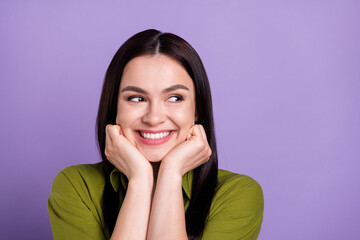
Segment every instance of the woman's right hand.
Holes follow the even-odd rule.
[[[143,177],[148,176],[153,174],[152,168],[149,162],[132,143],[128,141],[126,137],[123,135],[120,125],[113,125],[107,124],[106,129],[105,155],[110,162],[121,172],[125,174],[129,180]]]
[[[150,214],[151,200],[153,185],[153,174],[152,167],[148,160],[144,157],[134,144],[127,139],[123,133],[119,125],[106,125],[105,154],[106,158],[120,171],[126,175],[129,181],[126,191],[126,194],[121,206],[113,232],[110,239],[146,239],[146,235],[148,226],[148,221]]]

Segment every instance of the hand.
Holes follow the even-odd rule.
[[[212,153],[212,152],[207,140],[205,131],[202,125],[194,125],[189,131],[186,141],[178,145],[167,154],[162,161],[161,167],[168,169],[177,173],[181,174],[181,176],[195,168],[203,164],[208,161]]]
[[[108,124],[106,127],[105,153],[105,155],[110,162],[120,171],[126,175],[129,180],[135,178],[146,176],[146,174],[152,174],[152,168],[149,162],[132,143],[129,142],[123,134],[120,125],[112,125]]]

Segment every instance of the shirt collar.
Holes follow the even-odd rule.
[[[110,181],[115,192],[119,192],[118,191],[120,187],[120,183],[122,185],[124,189],[127,189],[128,181],[127,177],[116,168],[114,168],[110,174]],[[193,171],[191,171],[182,176],[182,186],[183,190],[188,198],[189,200],[191,196],[192,185],[193,179]]]

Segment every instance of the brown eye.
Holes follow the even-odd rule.
[[[133,102],[142,102],[146,100],[142,97],[140,96],[131,96],[126,100]]]
[[[176,102],[184,100],[183,99],[183,97],[178,95],[175,95],[170,97],[167,99],[171,102]]]

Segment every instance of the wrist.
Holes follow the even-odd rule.
[[[161,162],[159,171],[160,170],[161,170],[165,172],[171,172],[175,174],[179,174],[183,173],[181,171],[180,165],[178,159],[173,159],[173,157],[169,158],[171,157],[166,156]]]
[[[175,167],[171,166],[168,164],[161,164],[160,167],[158,175],[158,180],[161,179],[166,179],[166,181],[168,181],[182,184],[182,176],[181,172],[176,169]]]
[[[131,183],[131,185],[140,186],[148,187],[151,189],[152,189],[154,182],[153,173],[151,172],[146,172],[146,173],[135,175],[129,178],[129,187]]]

